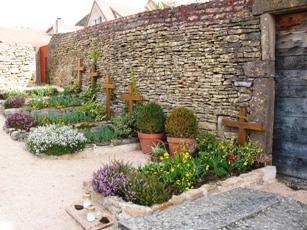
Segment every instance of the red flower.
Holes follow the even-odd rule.
[[[237,156],[233,154],[229,156],[228,159],[230,162],[235,162],[237,160]]]

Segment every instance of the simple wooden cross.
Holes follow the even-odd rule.
[[[240,107],[240,109],[239,120],[237,121],[225,119],[223,117],[222,122],[222,124],[225,126],[229,127],[238,128],[238,143],[241,145],[247,142],[247,130],[260,131],[265,131],[266,129],[265,125],[263,124],[256,123],[247,121],[247,111],[246,107]]]
[[[98,77],[98,73],[96,71],[96,66],[94,65],[92,65],[89,75],[91,80],[91,83],[93,87],[96,85],[97,77]]]
[[[144,99],[144,97],[140,95],[135,95],[134,89],[132,84],[131,81],[128,85],[128,94],[122,96],[121,99],[127,102],[128,104],[128,111],[130,115],[132,114],[133,110],[133,106],[135,102],[139,101],[143,101]]]
[[[82,59],[78,59],[78,61],[77,65],[75,69],[77,72],[77,82],[80,87],[81,87],[82,83],[82,80],[81,75],[84,70],[84,65],[83,67]]]
[[[106,102],[106,108],[107,118],[111,118],[111,108],[110,106],[111,102],[111,98],[112,90],[115,88],[111,81],[111,79],[109,75],[108,77],[106,77],[105,81],[102,86],[105,91],[106,95],[105,104]]]

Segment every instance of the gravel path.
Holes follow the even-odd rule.
[[[65,207],[79,200],[82,195],[82,183],[90,179],[94,170],[98,169],[102,164],[115,159],[128,161],[135,165],[144,164],[147,160],[146,156],[137,150],[137,146],[133,144],[125,146],[113,147],[100,147],[93,150],[87,150],[82,153],[74,155],[69,159],[63,158],[57,160],[53,159],[41,159],[27,152],[23,143],[15,142],[5,133],[0,129],[0,230],[20,229],[27,230],[77,230],[81,229],[65,211]],[[4,118],[0,115],[0,127],[4,122]],[[11,228],[4,228],[4,226],[11,226]]]

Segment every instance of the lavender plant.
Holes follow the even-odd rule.
[[[8,128],[13,128],[28,131],[33,127],[36,125],[34,119],[24,113],[18,112],[8,116],[5,122],[5,127]]]
[[[8,97],[4,104],[4,108],[6,109],[13,108],[19,108],[23,106],[24,106],[25,102],[25,99],[22,97],[18,96],[14,96],[12,97]]]
[[[110,165],[103,165],[98,171],[94,173],[92,183],[93,187],[95,191],[100,193],[104,196],[117,195],[119,195],[120,189],[120,188],[128,183],[127,176],[126,176],[128,172],[133,169],[128,165],[120,162],[115,162]]]

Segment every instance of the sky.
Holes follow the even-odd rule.
[[[43,30],[47,30],[55,21],[59,17],[63,19],[64,24],[73,25],[77,22],[84,16],[89,13],[93,2],[93,0],[0,0],[0,27],[20,27],[38,29]],[[130,1],[140,4],[146,4],[147,0],[109,0],[111,1],[122,2],[126,4]],[[189,3],[194,0],[177,0],[177,3],[182,4]]]

